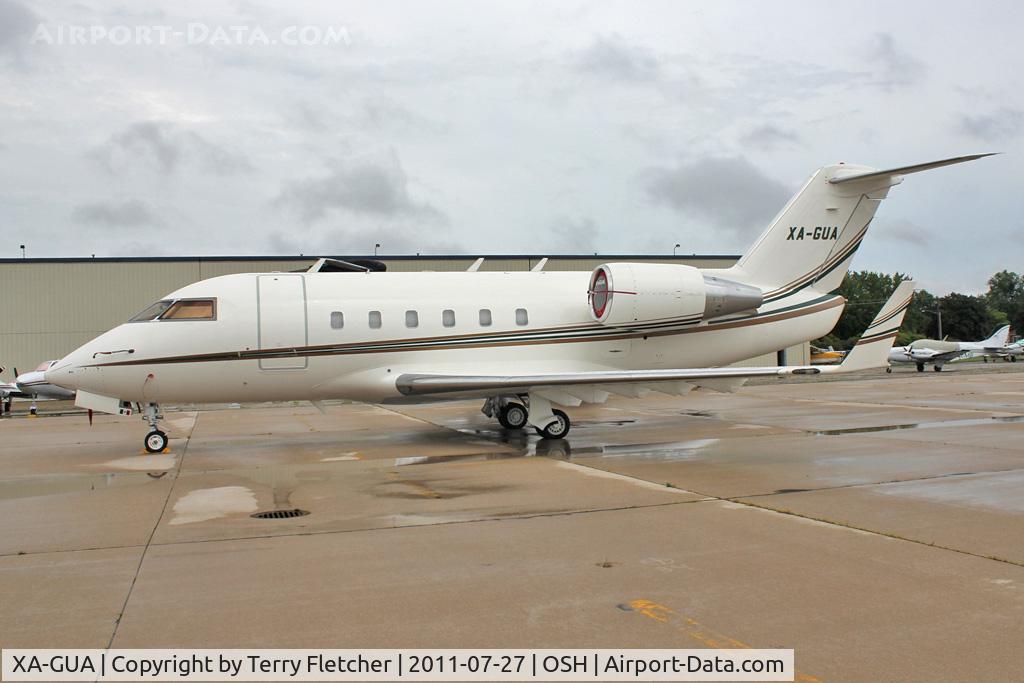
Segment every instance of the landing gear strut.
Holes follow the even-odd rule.
[[[158,428],[158,420],[163,417],[159,410],[159,406],[154,403],[146,404],[144,411],[144,419],[148,422],[151,431],[145,436],[144,442],[144,446],[147,452],[152,453],[159,453],[164,451],[168,443],[168,438],[166,434]]]

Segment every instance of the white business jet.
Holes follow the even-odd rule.
[[[564,438],[571,420],[561,408],[605,401],[611,395],[639,396],[651,390],[680,396],[695,386],[732,390],[749,377],[844,372],[884,365],[913,288],[904,282],[843,364],[831,367],[720,367],[825,335],[834,327],[846,300],[831,293],[838,288],[881,200],[904,175],[987,156],[975,155],[886,170],[840,164],[818,169],[747,252],[731,269],[702,269],[681,264],[607,263],[590,272],[380,272],[319,262],[309,272],[234,274],[200,281],[173,292],[127,321],[71,353],[46,372],[47,381],[76,390],[78,406],[121,415],[141,409],[151,428],[144,441],[148,451],[162,451],[168,439],[158,427],[159,403],[294,400],[350,399],[374,403],[422,402],[475,397],[484,399],[483,411],[511,429],[533,426],[544,438]]]
[[[1006,352],[1010,329],[1008,324],[996,330],[988,339],[976,342],[962,342],[928,339],[919,339],[907,346],[895,347],[889,352],[889,361],[897,363],[915,363],[918,371],[923,373],[925,364],[931,363],[935,372],[940,372],[945,363],[968,357],[986,357],[999,357]]]
[[[12,398],[24,398],[33,400],[30,409],[31,414],[36,414],[36,400],[41,399],[66,400],[75,398],[75,392],[49,383],[45,378],[45,372],[59,361],[51,360],[40,364],[34,371],[18,374],[16,367],[14,371],[16,380],[12,383],[0,383],[0,399],[5,403],[0,408],[9,413],[9,403]],[[0,374],[5,369],[0,366]]]

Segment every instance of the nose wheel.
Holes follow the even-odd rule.
[[[152,453],[159,453],[164,451],[168,443],[168,438],[166,434],[159,430],[153,430],[148,433],[144,440],[144,445],[147,452]]]
[[[149,424],[150,430],[146,435],[144,439],[144,444],[145,450],[149,453],[159,453],[164,451],[168,444],[168,437],[158,426],[158,421],[163,417],[157,404],[153,403],[148,403],[143,410],[143,419]]]

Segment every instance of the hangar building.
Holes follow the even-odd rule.
[[[243,272],[295,271],[307,269],[319,256],[128,257],[0,259],[0,365],[8,368],[3,375],[11,381],[14,367],[23,373],[47,360],[60,358],[84,343],[120,323],[169,292],[193,282],[220,275]],[[694,255],[675,258],[631,255],[598,256],[594,255],[551,257],[544,270],[590,270],[608,261],[670,263],[719,268],[729,267],[740,257],[729,255]],[[476,256],[401,256],[330,256],[340,260],[377,259],[393,271],[464,271],[476,260]],[[480,270],[529,271],[542,257],[526,255],[498,255],[486,257]],[[803,344],[786,350],[785,361],[789,364],[809,364],[809,345]],[[778,358],[772,354],[745,361],[744,365],[774,365]],[[583,292],[580,305],[585,305]]]

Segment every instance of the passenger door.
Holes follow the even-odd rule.
[[[304,276],[300,274],[275,274],[271,275],[259,275],[257,279],[258,321],[258,349],[263,350],[273,350],[277,352],[273,356],[260,358],[259,367],[264,370],[290,370],[305,369],[308,364],[308,358],[299,354],[308,343],[308,334],[306,300]]]

